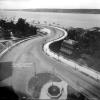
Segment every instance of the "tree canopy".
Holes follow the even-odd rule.
[[[89,54],[93,54],[96,50],[100,50],[100,32],[99,28],[96,27],[95,29],[95,27],[90,29],[76,28],[72,28],[68,30],[67,29],[68,34],[67,39],[71,39],[77,41],[76,48],[78,48],[80,52],[84,52]]]
[[[26,23],[26,20],[22,18],[19,18],[17,22],[15,24],[13,20],[9,21],[3,20],[5,19],[0,19],[0,26],[3,30],[3,36],[5,39],[9,39],[10,37],[10,32],[12,32],[15,37],[20,37],[18,38],[26,37],[34,35],[38,34],[37,33],[37,27],[35,26],[30,25],[27,21]]]

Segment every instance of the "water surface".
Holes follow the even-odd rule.
[[[49,13],[45,12],[33,12],[17,11],[0,11],[0,17],[4,17],[3,18],[5,17],[10,18],[15,17],[13,18],[17,19],[21,17],[27,19],[27,21],[30,21],[35,20],[35,22],[36,22],[40,21],[42,24],[46,21],[47,23],[54,24],[59,24],[65,27],[71,27],[69,26],[76,27],[82,27],[87,28],[96,27],[100,27],[100,14],[82,14],[76,13],[78,14],[72,13],[55,13],[47,12]]]

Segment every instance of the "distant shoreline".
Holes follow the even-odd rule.
[[[83,14],[100,14],[100,9],[1,9],[1,11],[21,11],[34,12],[49,12],[53,13],[51,12],[56,13],[75,13],[78,14],[76,13],[80,14],[78,13]]]

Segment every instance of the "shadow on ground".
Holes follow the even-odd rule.
[[[13,69],[12,64],[12,62],[0,62],[0,81],[1,81],[11,76],[12,76]]]

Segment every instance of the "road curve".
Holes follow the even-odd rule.
[[[63,31],[60,30],[54,27],[44,26],[46,28],[50,29],[51,33],[51,35],[48,35],[44,37],[40,37],[26,41],[16,46],[3,55],[0,59],[0,63],[4,62],[7,64],[4,66],[7,66],[8,62],[11,63],[12,67],[12,72],[10,72],[9,77],[4,79],[3,82],[4,83],[7,85],[9,85],[13,86],[13,88],[19,91],[25,92],[27,88],[28,82],[30,79],[30,78],[34,76],[34,72],[36,71],[36,73],[45,72],[45,71],[54,72],[54,68],[55,69],[57,74],[69,84],[77,90],[82,92],[90,97],[94,97],[100,99],[100,83],[99,83],[90,77],[88,77],[85,75],[76,70],[75,70],[68,65],[60,62],[46,55],[43,51],[43,46],[45,42],[45,40],[48,41],[52,41],[50,40],[55,39],[57,38],[63,34],[64,34]],[[6,73],[5,71],[4,73]]]
[[[90,76],[91,77],[92,77],[97,80],[99,81],[100,79],[100,72],[98,72],[88,67],[83,65],[83,66],[78,64],[78,63],[75,62],[71,60],[66,59],[62,56],[54,52],[50,49],[50,45],[52,45],[52,43],[59,41],[65,38],[65,36],[66,38],[68,34],[67,31],[66,31],[63,29],[56,27],[54,28],[56,28],[62,31],[63,31],[63,32],[62,36],[60,36],[54,40],[54,39],[44,45],[44,52],[46,52],[49,56],[54,58],[66,64],[68,64],[75,69],[77,69],[77,70],[86,74]]]

